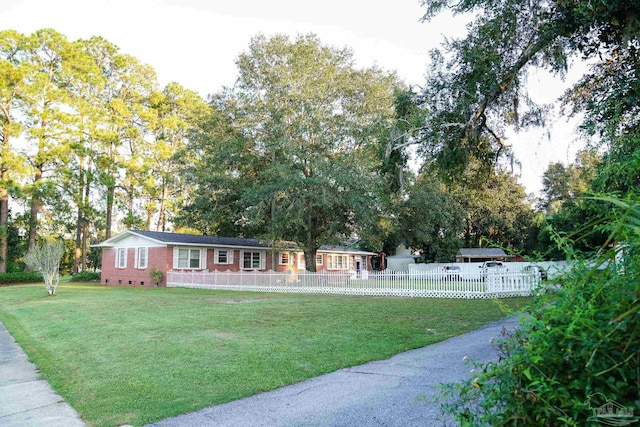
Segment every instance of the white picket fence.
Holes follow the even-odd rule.
[[[540,276],[519,272],[490,272],[483,278],[476,275],[462,274],[458,277],[449,277],[440,272],[346,272],[297,273],[293,272],[230,272],[212,271],[202,272],[180,271],[168,271],[167,276],[167,287],[175,287],[243,291],[293,293],[309,293],[406,297],[454,298],[495,298],[521,296],[529,296],[540,287]]]

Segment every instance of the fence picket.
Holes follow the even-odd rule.
[[[489,273],[484,279],[472,274],[461,273],[457,276],[448,276],[438,271],[380,272],[368,272],[364,275],[353,272],[307,272],[297,273],[293,272],[219,271],[168,271],[167,276],[167,287],[188,287],[210,289],[267,292],[314,293],[348,295],[393,296],[400,297],[461,298],[485,298],[523,296],[531,295],[540,284],[540,276],[519,272],[505,272]]]

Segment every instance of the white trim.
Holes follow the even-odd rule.
[[[350,256],[346,254],[327,254],[327,270],[350,270],[351,266],[349,265],[350,261]]]
[[[129,248],[123,247],[117,247],[119,248],[115,248],[116,252],[115,261],[115,268],[120,269],[124,269],[127,267],[128,249]],[[123,260],[121,260],[121,251],[124,255]],[[123,261],[122,263],[119,261]]]
[[[207,249],[200,247],[196,248],[175,246],[173,249],[173,269],[184,270],[204,270],[206,267],[206,255]],[[194,259],[192,256],[194,251],[199,251],[198,259],[199,265],[198,267],[192,267],[190,262]],[[187,251],[186,255],[187,255],[186,259],[180,259],[180,250]],[[180,266],[180,262],[186,260],[186,266]]]
[[[292,264],[292,260],[291,253],[287,252],[279,252],[279,262],[278,260],[279,265],[290,265]],[[286,260],[284,260],[285,254],[286,256]]]
[[[241,270],[252,270],[265,269],[265,250],[243,250],[240,255],[239,266]],[[246,268],[244,264],[245,260],[245,254],[251,253],[251,266]],[[257,267],[252,264],[254,260],[253,256],[255,253],[259,253],[259,266]]]
[[[317,251],[316,256],[316,266],[323,266],[324,264],[324,256],[322,253],[318,253]],[[320,262],[318,262],[318,257],[320,260]]]
[[[234,251],[233,249],[223,248],[215,248],[214,251],[214,260],[215,264],[224,265],[228,265],[233,264],[233,255]],[[220,259],[220,251],[225,251],[226,253],[226,262],[221,262]]]
[[[135,268],[140,269],[146,269],[148,266],[148,253],[149,255],[148,247],[138,247],[136,248],[135,249],[135,259],[134,264]],[[144,250],[144,257],[142,258],[144,261],[144,266],[140,261],[141,259],[140,255]]]

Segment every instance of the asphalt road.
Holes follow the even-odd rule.
[[[466,334],[438,343],[397,355],[387,360],[373,362],[341,370],[269,392],[211,407],[195,412],[167,419],[150,426],[167,427],[214,426],[218,427],[301,426],[403,426],[446,426],[455,425],[452,421],[444,418],[434,398],[439,395],[441,383],[463,380],[472,377],[470,364],[463,361],[465,357],[484,362],[497,359],[498,353],[497,346],[491,343],[492,338],[499,338],[504,327],[509,332],[518,327],[518,316],[511,316]]]

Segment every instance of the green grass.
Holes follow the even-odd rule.
[[[139,425],[269,390],[342,368],[381,359],[475,329],[504,315],[497,303],[483,300],[415,299],[313,295],[248,293],[166,288],[121,288],[84,284],[67,284],[59,286],[57,296],[48,298],[42,285],[25,285],[0,288],[0,319],[55,389],[93,426]],[[515,310],[531,302],[529,297],[501,300]]]

